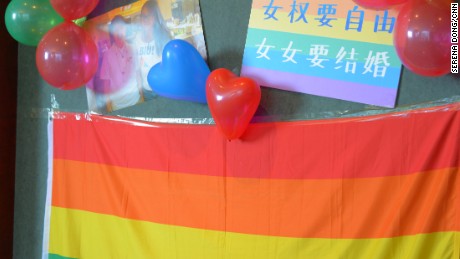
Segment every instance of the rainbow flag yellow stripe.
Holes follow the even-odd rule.
[[[443,232],[405,236],[392,238],[368,239],[333,239],[311,238],[294,238],[244,234],[229,232],[198,229],[126,219],[114,216],[95,213],[78,210],[66,209],[54,207],[52,211],[50,253],[64,255],[68,258],[168,258],[213,259],[219,258],[258,259],[283,258],[289,259],[318,258],[328,259],[347,258],[361,259],[376,258],[422,258],[457,259],[459,255],[460,232]]]

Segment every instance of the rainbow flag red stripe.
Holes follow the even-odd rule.
[[[212,125],[183,125],[161,124],[92,115],[88,120],[81,114],[59,113],[50,124],[53,151],[50,190],[50,218],[46,252],[49,258],[376,258],[460,258],[460,103],[444,106],[393,114],[355,118],[296,122],[252,124],[241,140],[229,142]]]

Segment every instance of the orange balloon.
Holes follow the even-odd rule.
[[[36,55],[36,64],[40,74],[46,82],[55,87],[65,90],[71,90],[84,85],[95,75],[98,65],[98,53],[96,45],[89,34],[85,32],[82,28],[69,21],[65,22],[55,27],[46,33],[37,46]]]
[[[229,140],[237,139],[243,135],[256,111],[261,99],[261,93],[260,86],[253,80],[249,78],[238,77],[228,70],[222,68],[214,71],[209,75],[206,84],[206,96],[210,111],[218,127]]]

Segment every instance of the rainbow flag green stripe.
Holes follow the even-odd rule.
[[[61,255],[55,254],[49,254],[48,257],[48,259],[74,259],[76,258],[66,257]]]

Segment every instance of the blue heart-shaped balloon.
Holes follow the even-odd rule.
[[[170,98],[191,101],[195,102],[206,103],[206,92],[205,88],[207,78],[210,73],[209,67],[196,49],[190,44],[183,40],[171,40],[164,48],[162,55],[162,62],[155,65],[149,71],[147,79],[150,86],[158,95]]]

